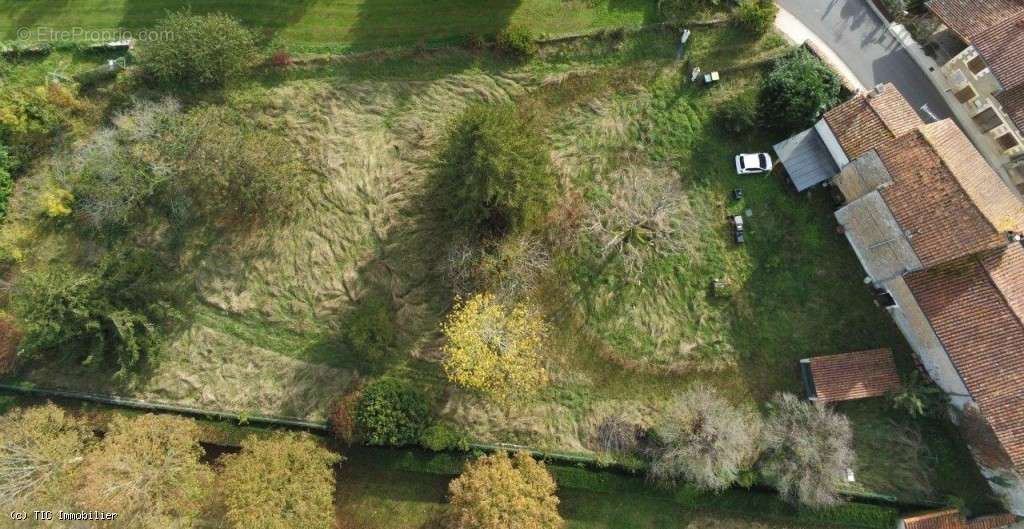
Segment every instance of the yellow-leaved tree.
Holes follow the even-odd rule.
[[[555,495],[556,483],[543,464],[536,461],[526,453],[520,452],[512,457],[503,452],[482,457],[467,464],[464,472],[449,484],[450,506],[446,525],[448,529],[561,529],[565,524],[558,512],[559,499]]]
[[[455,308],[442,325],[442,330],[447,340],[443,348],[445,356],[443,366],[449,380],[461,386],[505,403],[516,400],[546,384],[548,377],[541,354],[548,328],[539,314],[523,304],[507,307],[489,294],[478,294],[464,302],[458,302]]]

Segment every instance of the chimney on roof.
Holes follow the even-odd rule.
[[[885,90],[885,85],[881,83],[875,85],[873,89],[868,93],[868,97],[874,97],[882,94]]]

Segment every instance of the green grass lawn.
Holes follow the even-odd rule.
[[[184,3],[171,0],[0,0],[0,40],[18,39],[20,29],[28,27],[30,35],[49,34],[49,29],[73,31],[76,27],[90,31],[117,28],[138,30],[150,27],[166,12],[189,4],[194,12],[223,12],[236,16],[268,39],[294,49],[367,49],[449,41],[468,34],[492,34],[510,24],[525,25],[537,33],[562,34],[603,27],[639,25],[654,18],[654,2],[650,0],[501,0],[490,2],[467,0],[437,0],[430,2],[411,0],[257,0],[253,1],[221,0]]]

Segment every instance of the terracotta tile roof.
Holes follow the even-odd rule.
[[[848,158],[852,160],[890,140],[924,124],[907,101],[892,84],[886,84],[881,86],[881,92],[872,91],[866,94],[860,94],[825,113],[824,118],[832,130]]]
[[[809,361],[817,402],[826,403],[881,396],[899,387],[900,381],[891,350],[886,348],[811,358]]]
[[[902,520],[905,529],[995,529],[1008,526],[1016,521],[1016,516],[1006,513],[979,517],[966,521],[958,509],[952,508],[904,518]]]
[[[1020,280],[1024,275],[1024,246],[1012,244],[1005,248],[967,257],[940,267],[911,273],[905,277],[907,284],[957,370],[973,399],[1014,465],[1019,469],[1024,469],[1024,351],[1024,286]]]
[[[921,127],[890,142],[878,149],[878,153],[893,179],[893,183],[881,189],[880,193],[900,226],[908,236],[914,251],[925,268],[981,251],[997,248],[1006,245],[1006,231],[1024,231],[1024,205],[1010,191],[952,121],[948,119]]]
[[[1024,83],[1009,90],[1004,91],[995,96],[1018,130],[1024,132]]]
[[[1007,17],[999,23],[979,33],[972,38],[972,43],[983,58],[1004,89],[1008,90],[1024,84],[1024,26],[1024,2],[1019,13]]]
[[[958,509],[947,509],[945,510],[932,512],[905,518],[902,519],[905,529],[963,529],[964,521]]]
[[[1016,14],[1024,12],[1024,1],[1020,0],[931,0],[926,3],[927,7],[941,19],[943,23],[966,40],[971,41],[975,35],[999,23]]]

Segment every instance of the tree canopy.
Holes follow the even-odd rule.
[[[520,452],[511,457],[504,452],[491,455],[483,456],[467,464],[463,473],[449,484],[450,507],[447,528],[452,529],[558,529],[564,527],[564,522],[558,512],[559,499],[555,495],[556,483],[543,464],[536,461],[526,453]]]
[[[755,412],[735,407],[708,386],[697,386],[675,396],[670,402],[666,413],[656,431],[664,447],[652,464],[652,476],[663,481],[674,481],[681,478],[706,489],[723,490],[731,485],[742,471],[750,467],[756,458],[760,431],[760,420]]]
[[[474,105],[463,112],[450,126],[438,159],[436,191],[448,219],[455,228],[468,230],[482,236],[501,236],[511,231],[530,227],[542,218],[551,202],[555,185],[543,136],[535,122],[511,104]]]
[[[250,437],[243,441],[241,453],[224,456],[224,468],[219,482],[226,510],[225,517],[230,527],[238,529],[329,529],[335,527],[335,515],[333,504],[335,482],[333,465],[340,461],[341,457],[321,446],[308,436],[292,433],[282,433],[266,438]]]
[[[548,382],[548,374],[541,355],[548,329],[541,316],[522,304],[508,307],[489,294],[479,294],[457,305],[441,327],[447,342],[442,346],[445,356],[443,366],[449,380],[461,386],[502,402],[512,401],[534,392]]]
[[[0,418],[0,498],[10,507],[31,506],[35,509],[72,507],[68,499],[73,489],[73,472],[94,439],[91,431],[84,423],[52,404],[13,410]]]
[[[126,526],[141,528],[187,527],[195,522],[207,500],[214,474],[201,460],[205,452],[198,442],[198,427],[193,420],[171,415],[148,414],[135,417],[115,416],[99,447],[86,455],[81,468],[81,482],[77,494],[79,503],[92,509],[118,513],[118,521]]]
[[[799,399],[793,395],[787,393],[774,396],[770,404],[764,430],[765,451],[761,461],[761,472],[779,491],[782,496],[790,501],[813,507],[827,506],[839,502],[837,492],[844,483],[845,471],[853,465],[852,433],[848,419],[830,410]]]
[[[784,133],[794,132],[810,126],[827,110],[838,103],[841,86],[839,76],[820,60],[804,49],[800,49],[776,61],[763,82],[759,101],[761,118],[764,125]]]

